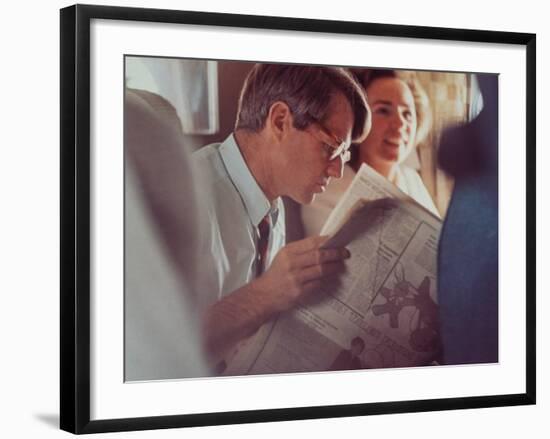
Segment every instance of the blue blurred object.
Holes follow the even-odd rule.
[[[480,74],[478,78],[484,104],[482,111],[471,123],[447,130],[442,137],[439,156],[440,166],[455,177],[455,186],[439,242],[439,293],[441,333],[444,350],[443,358],[444,364],[490,363],[498,361],[498,75]]]

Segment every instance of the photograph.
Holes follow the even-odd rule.
[[[126,55],[124,94],[124,257],[124,364],[126,381],[427,366],[498,362],[498,186],[498,75],[359,67],[185,59]],[[454,230],[441,230],[445,217],[455,224]],[[459,296],[476,306],[456,308]],[[480,182],[480,189],[473,195],[470,189]],[[472,294],[481,283],[484,293]]]

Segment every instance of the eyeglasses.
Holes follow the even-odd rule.
[[[351,157],[351,153],[347,144],[345,140],[342,140],[333,134],[325,127],[319,122],[315,123],[319,126],[321,132],[326,136],[332,140],[338,146],[334,146],[321,139],[319,139],[322,143],[325,150],[327,154],[329,161],[335,160],[336,158],[340,157],[343,163],[347,163]]]

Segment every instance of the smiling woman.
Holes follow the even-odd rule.
[[[357,145],[351,161],[344,168],[342,178],[332,182],[324,193],[318,196],[313,203],[301,207],[301,217],[305,235],[310,236],[318,235],[329,214],[350,184],[361,164],[365,163],[396,185],[402,191],[414,199],[430,211],[439,216],[438,211],[418,172],[404,163],[415,150],[416,146],[425,138],[431,127],[431,113],[428,99],[426,94],[412,72],[403,73],[395,70],[371,69],[355,69],[352,73],[365,90],[372,115],[371,129],[366,138]]]
[[[412,72],[406,75],[393,70],[374,70],[368,69],[356,74],[366,91],[373,114],[373,121],[371,131],[365,140],[359,145],[358,158],[351,165],[356,172],[362,163],[366,163],[428,209],[437,214],[438,212],[427,190],[418,173],[413,169],[405,165],[404,162],[426,135],[431,125],[431,115],[428,99],[426,94]]]

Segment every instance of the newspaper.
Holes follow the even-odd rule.
[[[421,206],[368,166],[363,165],[327,220],[320,234],[330,236],[325,247],[348,247],[352,256],[346,262],[346,273],[337,281],[326,284],[306,302],[302,302],[293,310],[280,315],[260,328],[254,336],[241,344],[223,374],[233,375],[337,370],[367,368],[409,367],[429,364],[437,358],[440,348],[436,286],[436,267],[438,240],[441,227],[441,220]]]

